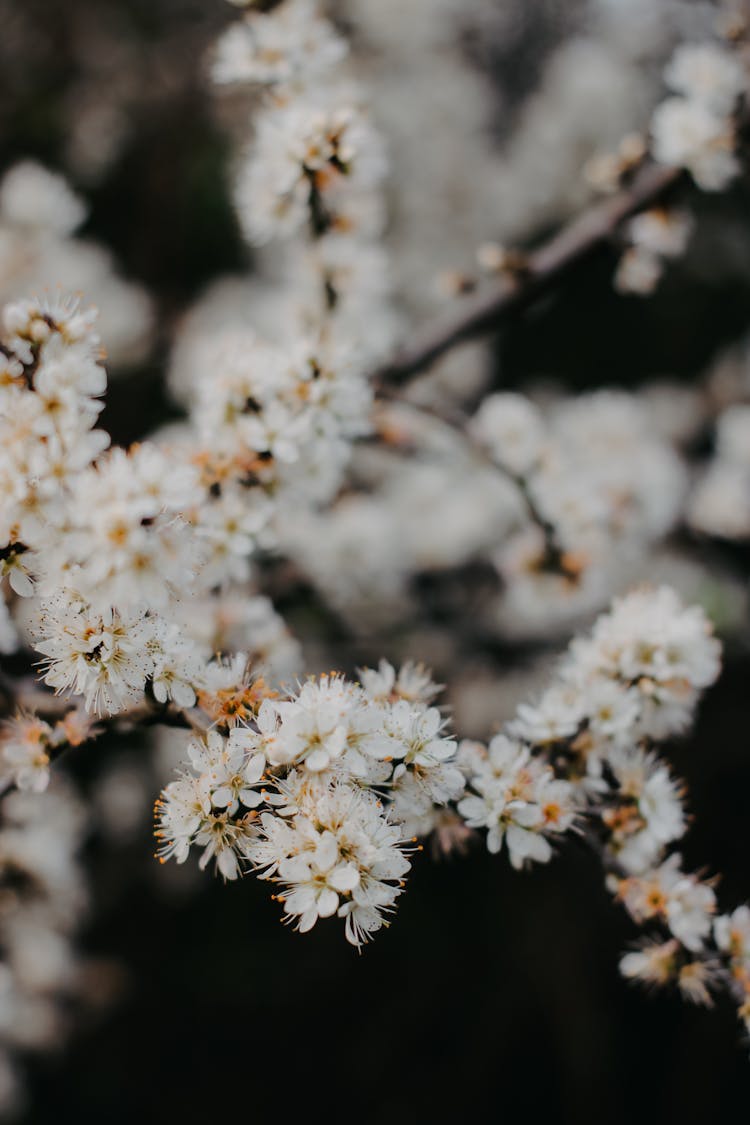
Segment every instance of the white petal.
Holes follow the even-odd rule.
[[[338,891],[342,892],[346,892],[350,891],[359,884],[360,878],[360,874],[358,869],[354,863],[347,863],[338,865],[328,876],[328,883]]]
[[[266,761],[265,756],[261,753],[255,753],[249,760],[245,767],[244,774],[245,781],[249,784],[253,784],[260,780],[266,766]]]
[[[328,753],[321,749],[317,749],[305,759],[305,764],[308,769],[313,772],[319,772],[327,769],[330,763],[330,757]]]
[[[317,909],[319,917],[323,918],[332,916],[336,912],[339,902],[338,896],[334,890],[328,889],[324,889],[319,896],[317,905]]]
[[[235,854],[231,849],[225,847],[219,855],[217,863],[219,871],[226,879],[233,880],[237,878],[238,872],[238,866]]]

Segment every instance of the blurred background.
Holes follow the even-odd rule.
[[[730,1007],[706,1013],[665,995],[645,996],[619,979],[616,961],[635,934],[608,898],[596,858],[572,843],[549,865],[521,875],[478,845],[449,861],[420,856],[392,927],[359,955],[323,924],[303,939],[282,926],[263,885],[251,880],[227,886],[191,868],[162,868],[152,859],[150,804],[168,772],[169,749],[143,736],[117,736],[90,746],[66,766],[95,809],[84,852],[91,905],[80,936],[91,978],[68,1038],[26,1061],[29,1097],[21,1121],[125,1122],[173,1117],[190,1124],[222,1112],[440,1123],[479,1115],[567,1123],[729,1120],[747,1089],[750,1064]],[[476,246],[489,239],[525,244],[542,238],[586,201],[582,164],[644,121],[659,94],[661,68],[674,43],[707,27],[713,5],[679,0],[413,0],[339,0],[332,12],[350,36],[392,156],[391,245],[397,248],[396,289],[415,324],[451,307],[439,280],[443,271],[473,270]],[[79,237],[104,247],[131,288],[112,302],[142,326],[138,348],[115,355],[103,424],[117,442],[132,442],[180,413],[164,384],[171,344],[191,304],[217,279],[253,271],[230,201],[233,155],[244,125],[243,105],[208,88],[210,45],[237,12],[220,0],[0,0],[0,173],[29,157],[63,173],[90,208]],[[750,326],[750,195],[746,176],[723,196],[690,196],[698,233],[649,300],[618,295],[610,284],[619,248],[605,248],[577,266],[563,289],[505,325],[488,349],[463,348],[436,372],[449,394],[469,401],[488,386],[639,389],[659,378],[690,390],[747,381],[745,338]],[[462,733],[484,737],[537,682],[566,640],[459,634],[457,622],[491,577],[481,562],[414,577],[411,595],[421,603],[420,626],[395,639],[329,610],[309,583],[280,581],[272,559],[265,562],[265,590],[303,643],[311,636],[306,666],[354,668],[388,650],[433,660]],[[677,772],[686,778],[695,825],[686,841],[686,862],[723,873],[718,894],[728,905],[746,900],[750,886],[747,711],[746,545],[692,540],[678,529],[670,546],[723,576],[718,588],[728,646],[726,672],[706,699],[695,733],[670,753]],[[19,272],[0,231],[0,291],[7,297]],[[689,437],[697,457],[709,449],[708,431],[699,425]]]

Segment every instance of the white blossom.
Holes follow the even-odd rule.
[[[736,106],[738,100],[748,89],[748,74],[737,54],[729,49],[714,43],[687,44],[678,48],[665,71],[665,81],[671,89],[703,104],[717,114],[729,114]]]
[[[708,884],[681,870],[681,857],[675,853],[659,867],[641,876],[631,876],[620,883],[618,893],[630,913],[637,922],[656,918],[663,920],[673,935],[689,950],[697,953],[710,935],[716,904],[715,892]]]
[[[575,811],[571,786],[564,782],[555,780],[551,770],[539,760],[531,757],[527,748],[503,735],[497,735],[486,748],[475,745],[463,747],[459,758],[467,775],[468,787],[474,792],[458,801],[458,810],[471,828],[488,828],[487,845],[490,852],[498,852],[505,840],[512,865],[520,869],[527,861],[548,862],[552,855],[552,847],[546,835],[567,830],[573,822]]]
[[[699,187],[707,191],[722,191],[739,173],[739,165],[734,153],[735,141],[733,125],[724,118],[717,115],[702,102],[680,97],[671,97],[662,102],[654,112],[651,123],[654,157],[659,163],[687,168]]]

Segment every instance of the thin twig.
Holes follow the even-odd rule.
[[[504,316],[525,306],[556,284],[569,269],[611,238],[626,219],[656,203],[683,178],[682,170],[649,162],[642,165],[624,189],[586,211],[567,225],[543,245],[528,254],[525,270],[504,277],[489,290],[462,301],[460,311],[451,319],[429,325],[374,375],[375,385],[403,384],[457,344],[491,330]]]
[[[378,393],[381,400],[402,405],[419,414],[423,414],[454,430],[461,437],[472,454],[481,464],[499,474],[515,487],[526,511],[529,521],[537,527],[543,536],[544,550],[539,563],[540,569],[560,576],[572,582],[578,581],[580,574],[578,568],[572,564],[567,552],[560,542],[557,528],[541,511],[533,496],[528,480],[515,474],[507,467],[492,457],[489,451],[476,441],[469,428],[469,418],[457,408],[439,406],[414,401],[395,388],[383,386]]]

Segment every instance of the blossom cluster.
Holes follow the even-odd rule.
[[[251,245],[272,247],[261,252],[261,266],[275,277],[232,314],[223,301],[220,316],[191,336],[175,357],[171,379],[174,390],[190,407],[207,470],[225,487],[234,479],[256,478],[277,501],[306,495],[317,501],[329,499],[339,485],[352,439],[370,431],[371,390],[367,380],[369,364],[388,347],[393,335],[393,316],[388,303],[388,263],[379,242],[384,222],[382,183],[386,167],[382,142],[367,113],[364,96],[346,68],[347,43],[323,17],[315,0],[285,0],[266,11],[251,7],[217,42],[212,69],[215,83],[247,93],[253,136],[237,171],[236,200],[239,219]]]
[[[516,863],[527,854],[546,860],[551,853],[548,842],[529,838],[528,829],[545,832],[565,831],[595,812],[606,849],[619,870],[640,874],[659,861],[666,845],[682,837],[686,827],[679,786],[648,747],[686,730],[700,695],[719,673],[719,646],[701,609],[685,608],[672,590],[664,588],[637,590],[615,602],[610,612],[599,618],[589,636],[574,639],[549,688],[535,701],[520,704],[515,717],[487,748],[462,742],[459,755],[475,794],[457,805],[471,827],[488,827],[488,848],[498,851],[506,828],[511,857]]]
[[[688,483],[687,468],[668,426],[662,426],[648,389],[641,394],[604,390],[567,398],[506,392],[487,396],[460,431],[406,403],[390,404],[378,414],[382,446],[357,449],[352,465],[355,485],[322,514],[311,509],[281,522],[280,545],[331,605],[359,630],[415,612],[409,584],[415,574],[449,574],[477,559],[494,569],[502,589],[484,607],[482,626],[504,636],[534,636],[565,626],[606,605],[613,594],[630,586],[679,520]]]
[[[282,676],[297,659],[293,647],[280,656],[288,636],[271,606],[240,585],[241,605],[228,587],[232,580],[247,580],[258,507],[251,494],[245,507],[205,481],[205,472],[179,451],[147,443],[105,452],[110,438],[95,426],[107,377],[99,359],[99,339],[93,330],[94,310],[62,300],[18,302],[5,308],[0,395],[0,479],[6,499],[2,509],[0,574],[6,577],[11,592],[31,600],[28,608],[15,604],[13,622],[5,608],[4,648],[15,647],[17,626],[44,657],[45,679],[55,690],[83,696],[87,710],[110,715],[142,702],[147,685],[155,701],[191,708],[199,692],[206,696],[242,685],[248,655],[266,656]],[[245,636],[246,654],[228,666],[214,659],[219,640],[236,632],[242,620],[258,640]]]
[[[0,332],[0,651],[34,647],[46,685],[80,704],[57,720],[22,708],[0,728],[0,781],[9,791],[0,854],[14,875],[13,817],[36,797],[46,811],[51,759],[99,733],[94,717],[175,724],[184,761],[156,803],[158,857],[183,864],[194,850],[227,881],[252,873],[273,885],[285,919],[306,933],[322,918],[339,917],[348,941],[359,948],[390,921],[421,840],[430,836],[446,851],[483,832],[489,852],[506,851],[514,868],[548,862],[568,833],[586,834],[603,856],[609,887],[637,925],[658,931],[621,961],[624,975],[652,983],[675,983],[688,998],[706,1003],[717,986],[729,985],[750,1028],[750,915],[746,907],[719,917],[713,882],[684,870],[675,847],[687,828],[684,789],[655,749],[686,731],[719,669],[719,648],[704,613],[665,587],[630,592],[570,646],[550,685],[485,742],[454,738],[430,673],[412,663],[317,675],[289,687],[301,664],[299,648],[269,600],[256,593],[256,563],[279,548],[344,616],[363,607],[367,626],[401,620],[413,577],[483,561],[500,591],[482,625],[505,638],[540,634],[605,604],[678,523],[689,477],[674,444],[684,436],[654,422],[649,395],[607,390],[575,397],[492,393],[454,426],[440,418],[445,398],[475,400],[472,362],[458,392],[453,378],[376,412],[367,373],[389,348],[397,329],[384,238],[384,147],[348,60],[348,45],[314,0],[281,0],[248,8],[220,39],[213,54],[212,80],[242,100],[248,144],[237,162],[235,195],[242,231],[256,253],[261,282],[221,281],[184,317],[173,354],[169,385],[185,416],[130,449],[112,448],[97,422],[107,381],[93,311],[78,301],[30,298],[6,306]],[[738,113],[748,84],[743,61],[726,48],[680,47],[665,76],[674,94],[653,115],[651,155],[714,191],[736,176]],[[0,184],[0,238],[3,244],[86,257],[73,233],[84,219],[82,205],[59,178],[24,164]],[[748,408],[734,405],[719,420],[716,458],[691,495],[689,519],[695,529],[728,538],[748,536]],[[692,221],[679,210],[651,208],[628,219],[617,285],[630,292],[650,292],[666,260],[684,253]],[[433,17],[428,0],[374,26],[368,0],[350,0],[348,16],[386,53],[413,50],[398,21]],[[41,923],[54,971],[28,992],[53,993],[59,985],[70,921]],[[0,917],[9,965],[25,987],[27,929],[3,906]],[[434,20],[432,50],[448,59],[462,5],[446,0]],[[0,1029],[10,1043],[29,1042],[25,994],[8,985],[15,1030]],[[463,74],[454,58],[436,102],[446,107]],[[101,256],[90,254],[90,285],[107,276]],[[64,840],[62,865],[79,837],[49,819]],[[634,168],[647,150],[636,143],[620,146]],[[66,867],[58,879],[75,903],[77,889]]]
[[[681,257],[685,253],[692,231],[693,223],[689,214],[674,208],[657,207],[641,213],[630,220],[625,229],[624,234],[628,247],[620,260],[614,281],[615,287],[621,292],[630,294],[647,295],[653,292],[662,275],[665,261]]]
[[[193,845],[202,849],[201,867],[213,860],[219,873],[231,880],[251,869],[281,885],[285,917],[304,932],[320,917],[344,917],[347,940],[358,946],[383,925],[402,888],[411,843],[433,826],[436,810],[463,793],[463,776],[455,763],[456,742],[444,733],[445,721],[430,701],[438,689],[421,667],[405,666],[397,673],[386,661],[376,670],[362,669],[360,684],[334,674],[308,679],[293,696],[264,695],[241,723],[219,725],[187,741],[186,771],[165,789],[157,805],[159,856],[184,861]]]
[[[216,84],[246,93],[253,137],[239,167],[236,192],[239,218],[251,244],[262,245],[260,269],[270,276],[264,286],[229,283],[210,291],[184,323],[174,353],[169,377],[173,393],[188,408],[188,422],[170,427],[158,440],[199,470],[199,496],[189,519],[203,550],[203,589],[249,580],[249,555],[277,544],[281,520],[302,518],[308,506],[326,503],[339,490],[354,440],[371,432],[372,391],[368,381],[369,367],[392,340],[393,320],[388,301],[387,261],[378,243],[383,221],[381,185],[385,167],[381,141],[368,119],[361,92],[345,71],[347,45],[312,0],[285,0],[267,10],[251,8],[227,30],[215,48],[212,71]]]
[[[653,157],[660,163],[687,168],[698,186],[707,191],[722,190],[738,175],[739,165],[735,154],[737,115],[741,101],[747,94],[750,77],[741,55],[726,46],[710,43],[679,46],[665,71],[665,82],[674,93],[656,108],[651,123]]]
[[[624,874],[617,891],[636,918],[645,918],[640,891],[658,876],[666,847],[683,836],[686,826],[681,789],[649,747],[686,730],[700,695],[719,674],[719,648],[701,609],[685,608],[671,589],[639,590],[616,602],[589,635],[573,642],[550,687],[537,701],[521,705],[514,720],[486,746],[473,740],[456,744],[432,699],[438,690],[427,673],[408,664],[397,674],[389,663],[361,671],[359,684],[333,674],[307,680],[292,696],[260,691],[243,716],[224,716],[204,735],[186,737],[185,771],[165,789],[157,805],[159,856],[185,862],[193,846],[202,850],[201,867],[212,861],[225,879],[253,870],[281,884],[285,915],[303,930],[335,912],[347,920],[346,937],[357,945],[382,924],[382,911],[392,907],[408,867],[407,844],[434,831],[458,838],[462,821],[468,829],[486,829],[488,850],[498,853],[505,844],[514,867],[551,859],[554,840],[594,819],[614,868]],[[689,949],[707,925],[692,915],[673,924],[673,934]]]
[[[750,75],[744,55],[730,45],[710,41],[698,44],[683,44],[676,49],[664,72],[664,81],[672,93],[656,107],[651,120],[651,154],[658,163],[687,170],[700,188],[706,191],[722,191],[738,176],[741,167],[737,154],[740,115],[750,87]],[[624,237],[627,247],[621,258],[615,277],[615,285],[621,292],[645,295],[652,293],[662,276],[665,261],[681,257],[685,251],[692,228],[691,216],[679,210],[659,207],[635,216],[626,226]],[[620,174],[628,168],[626,162],[619,167]]]
[[[0,729],[0,783],[4,788],[9,787],[40,793],[47,789],[50,778],[50,769],[53,758],[68,748],[77,747],[96,735],[98,731],[90,717],[82,710],[73,708],[53,724],[32,713],[21,713],[5,722]]]
[[[94,428],[107,378],[99,360],[99,339],[92,329],[95,311],[61,299],[53,301],[26,301],[7,306],[3,313],[3,383],[0,389],[0,423],[3,444],[0,472],[5,499],[0,530],[3,557],[2,570],[15,594],[34,597],[36,612],[31,615],[30,629],[37,648],[47,659],[47,680],[58,690],[70,689],[84,696],[88,708],[106,712],[118,711],[142,694],[148,675],[170,682],[178,676],[173,631],[152,612],[167,603],[171,588],[183,583],[191,547],[184,535],[187,525],[178,518],[177,507],[189,497],[191,479],[169,471],[161,454],[147,446],[100,456],[110,442],[107,434]]]
[[[494,556],[499,571],[508,586],[510,604],[506,612],[527,618],[544,612],[551,601],[563,606],[567,602],[590,604],[607,600],[606,579],[629,555],[638,556],[667,533],[676,521],[685,489],[685,472],[675,452],[654,428],[645,406],[623,392],[600,391],[559,403],[547,420],[531,401],[513,392],[486,396],[470,425],[473,434],[500,467],[521,485],[530,512],[515,535],[508,536]]]
[[[616,602],[610,612],[600,617],[590,635],[573,641],[549,688],[536,702],[520,704],[515,718],[486,747],[469,741],[459,744],[458,760],[467,775],[468,795],[458,801],[458,812],[472,828],[486,828],[488,850],[497,852],[505,839],[512,864],[520,867],[526,859],[549,860],[555,832],[578,831],[592,835],[602,852],[609,889],[637,924],[654,931],[621,960],[623,975],[650,985],[675,985],[691,1003],[712,1004],[712,994],[723,989],[736,996],[740,1018],[749,1024],[750,925],[747,906],[718,917],[714,881],[685,870],[679,853],[670,850],[687,832],[683,789],[653,747],[686,731],[701,694],[719,673],[719,646],[701,609],[684,606],[669,588],[637,590]]]

